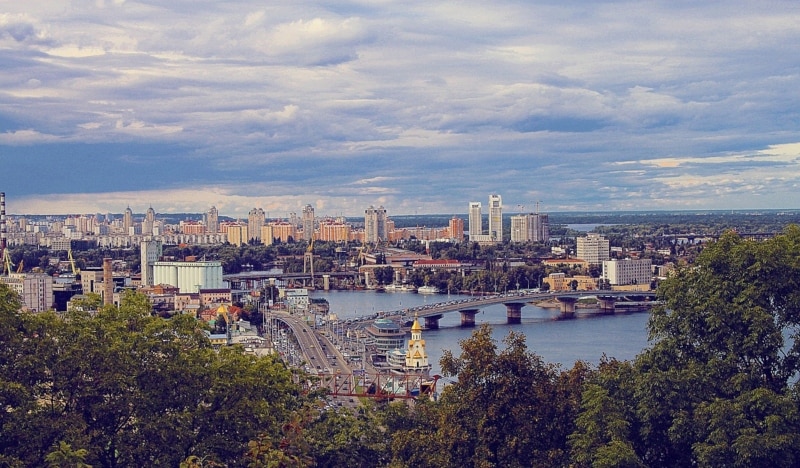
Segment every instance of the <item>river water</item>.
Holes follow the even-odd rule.
[[[528,349],[540,356],[547,362],[561,365],[562,370],[571,368],[578,359],[596,365],[604,354],[622,360],[632,359],[648,346],[646,326],[649,314],[644,312],[609,315],[600,315],[579,309],[576,319],[570,320],[555,320],[559,314],[558,309],[546,309],[528,304],[522,309],[522,324],[510,325],[506,324],[506,307],[500,304],[485,307],[475,318],[477,327],[484,323],[492,325],[493,335],[499,350],[503,348],[502,340],[512,330],[525,335]],[[325,298],[330,303],[330,313],[337,315],[339,319],[362,316],[383,311],[392,311],[432,303],[465,298],[470,296],[440,294],[426,295],[409,292],[380,292],[367,290],[363,291],[312,291],[311,298]],[[450,350],[457,356],[461,351],[459,342],[469,337],[473,330],[460,328],[460,313],[447,313],[439,322],[439,330],[424,330],[423,334],[434,374],[441,372],[439,362],[444,350]]]

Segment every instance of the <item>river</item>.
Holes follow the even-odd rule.
[[[607,315],[599,315],[579,309],[576,319],[570,320],[556,320],[559,311],[526,304],[522,311],[522,324],[508,325],[506,321],[506,308],[502,305],[486,306],[475,318],[477,327],[485,323],[491,325],[498,348],[502,349],[502,339],[512,330],[525,335],[528,349],[540,356],[547,362],[560,365],[562,369],[571,368],[578,359],[596,365],[604,354],[622,360],[632,359],[648,345],[646,327],[649,313],[638,313]],[[392,311],[425,304],[465,298],[469,296],[440,294],[426,295],[409,292],[380,292],[368,291],[312,291],[311,298],[325,298],[330,303],[330,312],[343,319],[384,311]],[[456,355],[460,354],[460,341],[469,337],[473,330],[460,328],[460,314],[448,312],[439,322],[439,330],[424,330],[423,335],[434,374],[441,372],[439,362],[444,350],[450,350]]]

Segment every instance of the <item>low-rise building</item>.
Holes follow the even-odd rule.
[[[404,348],[405,340],[405,334],[398,324],[389,319],[378,319],[366,328],[367,339],[371,339],[378,354],[386,354],[395,349],[400,349]]]
[[[603,267],[602,278],[612,286],[638,285],[643,287],[645,284],[648,290],[653,277],[651,259],[624,259],[622,260],[607,260],[603,262]]]

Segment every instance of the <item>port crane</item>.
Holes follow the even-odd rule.
[[[13,270],[14,266],[14,265],[11,260],[10,254],[8,249],[4,249],[3,252],[3,263],[4,267],[3,271],[5,272],[7,276],[10,276]]]
[[[76,266],[76,265],[72,252],[71,248],[69,249],[68,250],[68,260],[70,264],[72,273],[77,278],[78,274],[79,275],[80,271]]]

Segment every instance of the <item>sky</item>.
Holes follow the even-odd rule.
[[[362,216],[366,207],[383,205],[389,214],[466,214],[469,201],[488,203],[489,193],[501,194],[506,211],[578,211],[800,208],[800,1],[511,1],[250,1],[0,0],[0,191],[5,192],[9,214],[121,213],[128,205],[139,214],[151,206],[159,213],[203,212],[215,205],[223,216],[245,216],[251,208],[263,208],[271,218],[285,217],[311,203],[318,216]]]

